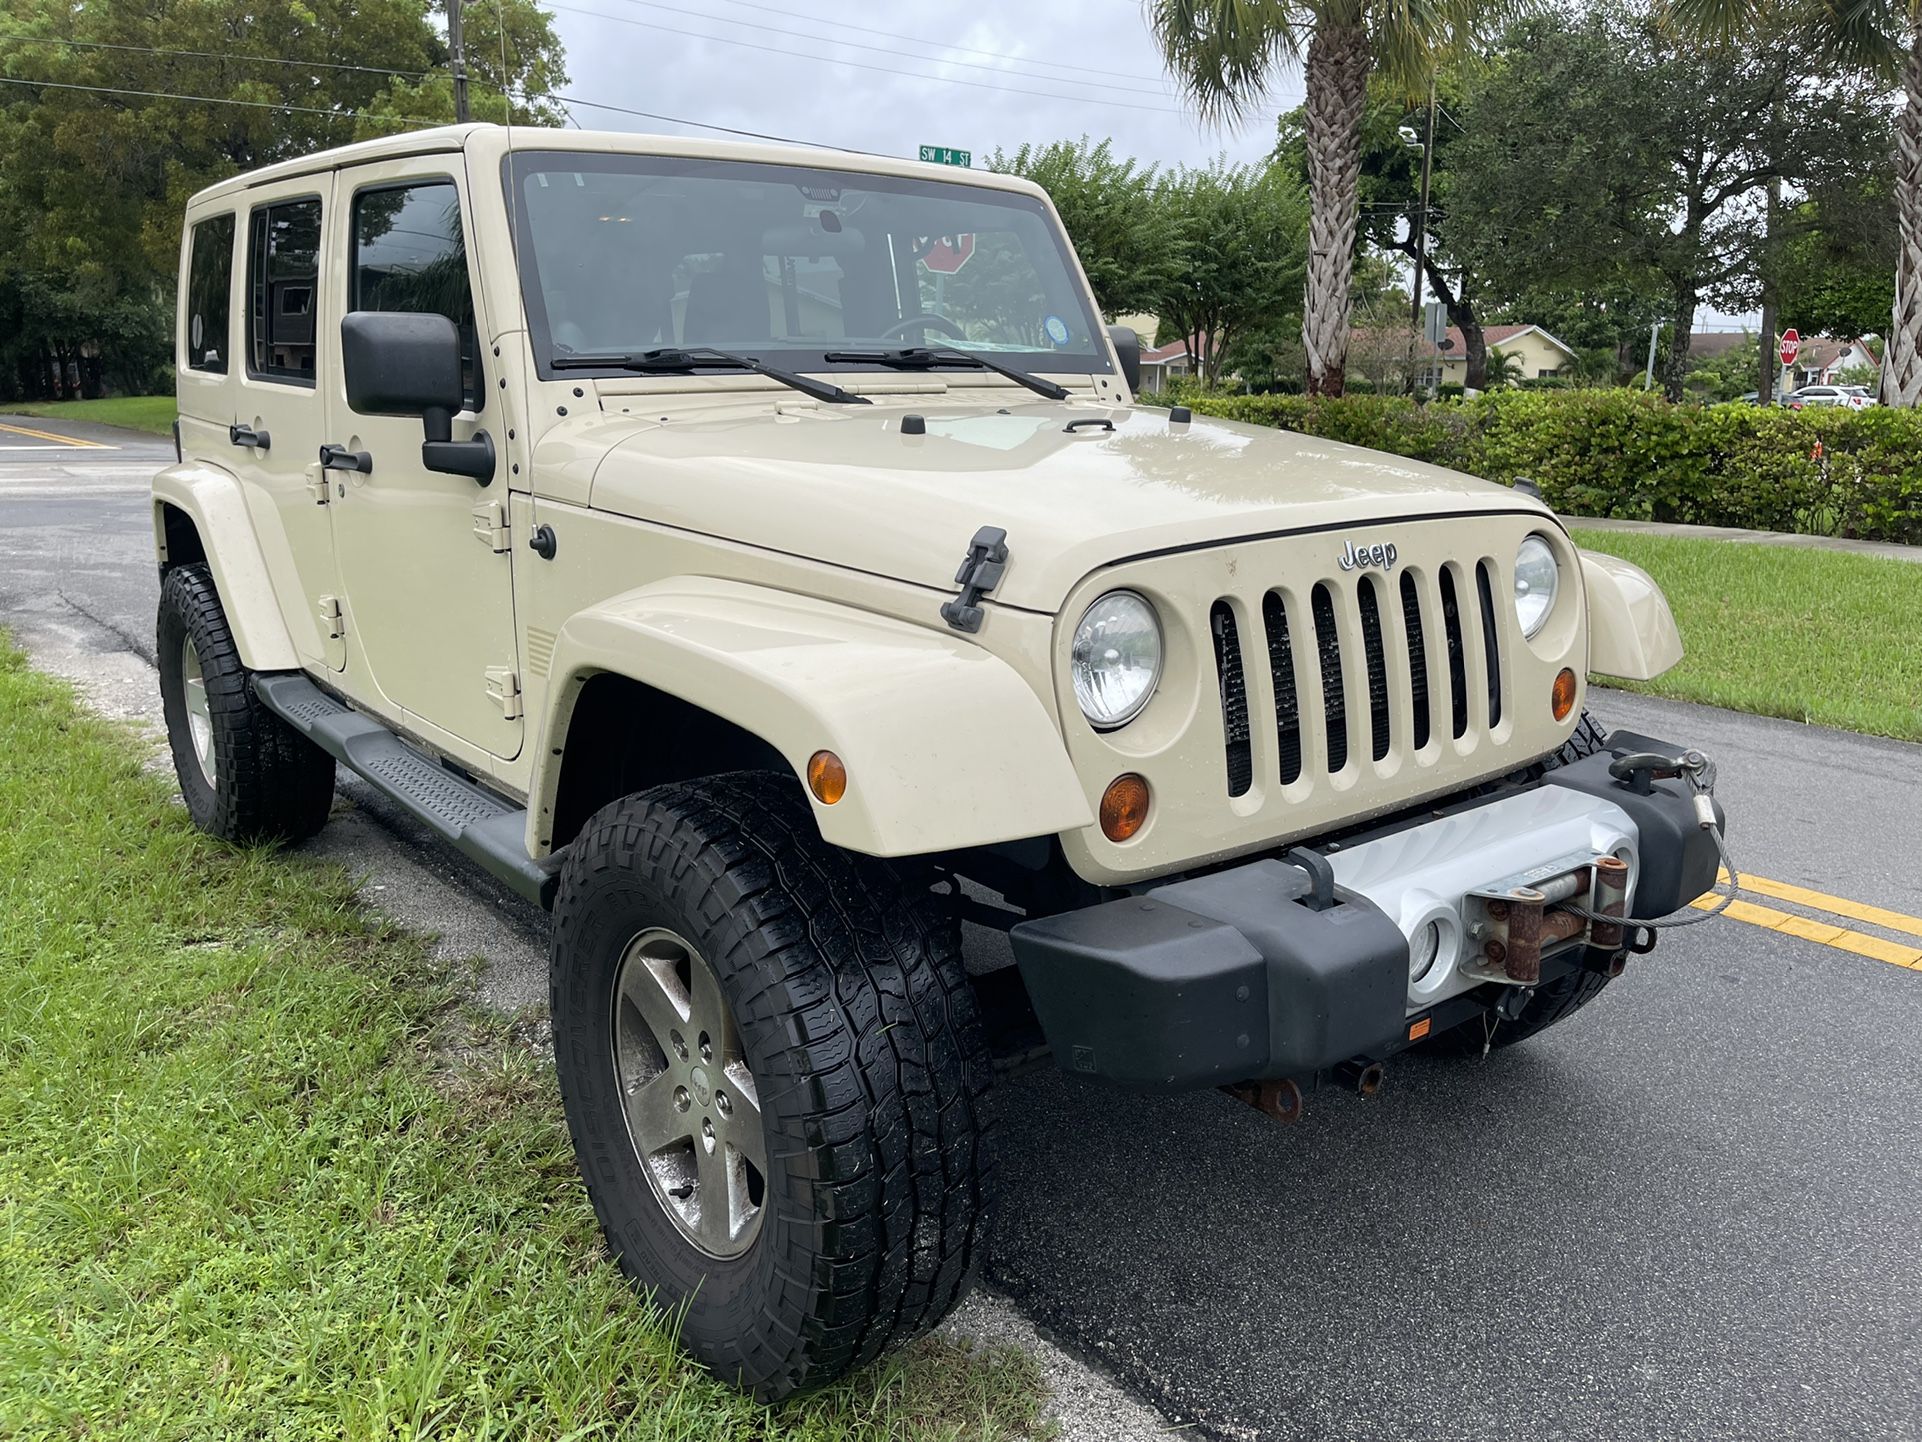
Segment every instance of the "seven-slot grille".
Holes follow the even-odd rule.
[[[1496,613],[1499,574],[1486,557],[1471,566],[1451,562],[1433,571],[1402,570],[1397,577],[1370,571],[1317,582],[1308,591],[1270,589],[1253,598],[1219,598],[1209,614],[1223,717],[1227,790],[1232,797],[1246,794],[1255,782],[1252,737],[1257,726],[1273,726],[1276,782],[1286,787],[1307,775],[1334,776],[1353,762],[1384,762],[1398,743],[1417,752],[1443,737],[1463,741],[1471,723],[1470,686],[1479,680],[1486,689],[1486,726],[1497,726],[1502,716],[1503,631]],[[1273,716],[1252,716],[1248,665],[1266,665],[1273,701]],[[1259,624],[1258,638],[1241,634]]]

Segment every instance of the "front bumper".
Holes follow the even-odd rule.
[[[1681,781],[1656,782],[1646,795],[1608,775],[1611,759],[1635,750],[1680,755],[1680,748],[1618,731],[1599,754],[1549,772],[1539,784],[1326,851],[1334,876],[1333,905],[1317,905],[1309,872],[1289,862],[1267,859],[1146,888],[1134,896],[1019,924],[1010,937],[1041,1028],[1062,1068],[1140,1090],[1175,1091],[1249,1080],[1297,1077],[1397,1050],[1443,1015],[1451,1022],[1477,1013],[1473,1001],[1575,964],[1604,964],[1625,939],[1562,914],[1518,976],[1490,943],[1515,889],[1539,887],[1556,901],[1578,884],[1592,889],[1574,899],[1593,903],[1598,869],[1627,864],[1626,917],[1663,916],[1713,887],[1719,859],[1712,838],[1698,826],[1691,796]]]

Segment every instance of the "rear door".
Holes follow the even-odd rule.
[[[315,379],[330,345],[318,322],[322,289],[330,280],[330,263],[323,240],[332,205],[333,174],[323,173],[245,191],[238,210],[240,262],[234,282],[241,353],[228,361],[226,391],[233,411],[225,448],[227,465],[238,475],[295,646],[302,659],[338,671],[345,662],[340,597],[324,479],[317,457],[327,415]]]
[[[399,706],[422,734],[458,753],[462,743],[503,759],[517,755],[522,735],[507,520],[506,461],[490,483],[428,471],[421,464],[423,429],[419,418],[358,415],[347,404],[344,380],[336,366],[326,388],[331,442],[370,457],[370,470],[334,473],[345,489],[333,509],[339,569],[367,678],[388,708]],[[492,422],[498,443],[505,440],[501,401],[488,399],[496,380],[483,360],[467,237],[474,233],[458,156],[429,156],[339,171],[332,251],[346,258],[334,320],[353,310],[440,313],[453,320],[462,337],[466,403],[452,425],[454,439],[467,439]]]

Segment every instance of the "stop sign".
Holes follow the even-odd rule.
[[[1783,333],[1780,340],[1778,353],[1782,364],[1786,366],[1792,364],[1799,352],[1800,338],[1796,329],[1791,327]]]
[[[975,236],[972,232],[954,236],[937,238],[921,258],[921,263],[928,271],[944,274],[955,274],[965,265],[975,250]]]

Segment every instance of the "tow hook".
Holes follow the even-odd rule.
[[[1301,1119],[1304,1111],[1304,1099],[1298,1084],[1292,1079],[1283,1078],[1278,1080],[1244,1082],[1221,1087],[1222,1091],[1283,1124],[1291,1124]]]

